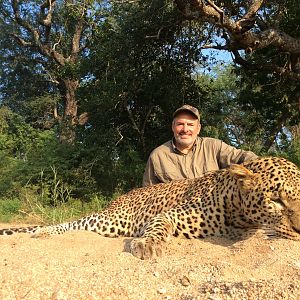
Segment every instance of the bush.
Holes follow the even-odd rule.
[[[9,222],[11,221],[18,215],[22,205],[21,200],[13,198],[15,199],[1,200],[0,201],[0,222]]]

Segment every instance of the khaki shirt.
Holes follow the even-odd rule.
[[[204,173],[228,167],[231,164],[239,164],[258,157],[253,152],[237,149],[227,144],[220,140],[206,137],[202,138],[198,137],[195,142],[192,149],[186,154],[181,153],[175,146],[172,139],[153,150],[149,157],[143,178],[143,186],[153,185],[154,184],[187,178],[192,178],[201,177]]]

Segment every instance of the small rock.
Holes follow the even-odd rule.
[[[153,274],[155,277],[159,277],[160,276],[159,272],[155,271],[154,270]]]
[[[162,288],[158,288],[157,292],[160,294],[165,294],[167,291],[165,287],[160,287]]]
[[[216,287],[215,286],[212,290],[213,293],[219,293],[220,292],[220,288]]]
[[[180,283],[184,286],[189,286],[191,284],[190,280],[187,276],[183,276],[180,280]]]
[[[207,298],[210,300],[220,300],[223,299],[218,296],[216,295],[211,295]]]
[[[295,265],[295,267],[300,269],[300,261],[296,261],[294,265]]]

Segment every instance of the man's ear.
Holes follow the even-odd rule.
[[[175,119],[173,119],[171,126],[172,131],[174,134],[175,121]]]
[[[201,124],[199,120],[199,123],[198,134],[198,136],[201,130]]]
[[[258,178],[258,174],[254,174],[252,171],[241,165],[236,164],[232,164],[229,169],[229,173],[235,178],[236,178],[238,183],[241,188],[245,190],[249,190],[253,188],[257,184]]]

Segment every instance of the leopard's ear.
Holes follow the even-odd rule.
[[[230,173],[235,177],[239,178],[244,177],[248,177],[254,175],[252,171],[241,165],[236,164],[232,164],[229,169]]]
[[[229,171],[232,176],[237,179],[237,181],[240,186],[241,187],[246,190],[248,190],[252,188],[257,184],[258,174],[253,173],[252,171],[241,165],[234,164],[230,166]]]

